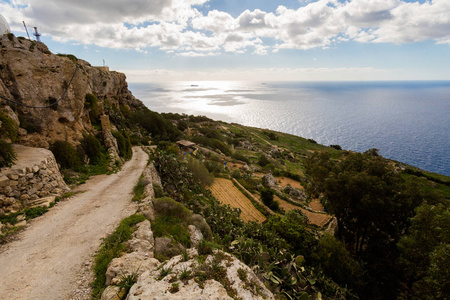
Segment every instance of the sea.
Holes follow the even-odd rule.
[[[371,148],[377,148],[382,156],[415,166],[425,170],[450,176],[450,81],[407,81],[365,82],[253,82],[231,81],[191,81],[187,82],[143,83],[130,83],[129,88],[135,97],[141,100],[149,109],[159,112],[169,112],[192,115],[203,115],[213,119],[282,132],[313,139],[322,145],[340,145],[343,149],[363,152]]]

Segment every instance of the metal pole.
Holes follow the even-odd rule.
[[[23,24],[24,26],[29,40],[31,40],[25,23],[23,20]]]

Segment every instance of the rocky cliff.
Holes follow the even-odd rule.
[[[49,144],[56,140],[63,140],[75,143],[81,139],[84,133],[92,132],[93,128],[89,114],[89,108],[86,104],[86,94],[93,94],[97,97],[99,114],[142,107],[142,103],[134,97],[128,89],[125,74],[111,71],[104,67],[93,67],[87,62],[72,55],[55,55],[42,43],[16,37],[10,34],[0,37],[0,95],[4,97],[29,106],[46,106],[55,102],[64,94],[62,98],[57,104],[47,108],[31,108],[9,102],[2,99],[1,102],[5,109],[20,125],[19,138],[18,143],[30,146],[48,148]]]

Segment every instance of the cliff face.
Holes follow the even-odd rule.
[[[137,108],[143,105],[140,101],[134,98],[128,89],[125,75],[114,71],[110,71],[100,67],[93,67],[86,61],[70,56],[53,55],[43,43],[31,41],[22,38],[18,39],[11,35],[3,35],[0,39],[0,95],[17,102],[32,106],[44,106],[55,102],[63,93],[67,87],[78,65],[80,66],[76,72],[66,94],[58,104],[48,108],[28,108],[1,100],[2,105],[10,106],[16,115],[16,119],[20,119],[21,127],[28,129],[28,132],[21,130],[18,142],[30,146],[47,148],[52,141],[61,140],[76,142],[82,138],[83,133],[93,130],[88,110],[85,106],[85,96],[90,93],[96,95],[99,101],[98,105],[100,113],[117,109],[123,106],[127,108]],[[12,112],[6,106],[6,110]]]

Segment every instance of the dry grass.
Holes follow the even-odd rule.
[[[250,200],[237,189],[234,185],[231,180],[220,178],[216,178],[213,185],[210,189],[213,194],[220,202],[224,204],[229,204],[232,208],[241,208],[241,219],[247,222],[250,221],[254,221],[260,223],[264,222],[266,219],[266,217],[254,207]]]

